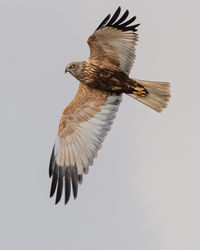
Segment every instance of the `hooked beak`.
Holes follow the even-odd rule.
[[[68,71],[68,68],[66,66],[65,69],[65,75]]]

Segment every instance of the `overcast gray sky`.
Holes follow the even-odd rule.
[[[39,0],[0,0],[0,82],[1,86],[0,101],[1,128],[0,132],[1,160],[0,191],[1,202],[0,211],[0,249],[5,250],[119,250],[123,249],[130,250],[199,250],[200,198],[199,192],[200,188],[199,131],[200,126],[199,73],[199,46],[200,42],[199,29],[199,1],[167,0],[169,1],[156,0],[96,1],[92,0],[78,1],[59,0],[55,1]],[[168,108],[160,115],[125,95],[118,115],[94,163],[80,188],[77,201],[71,199],[68,205],[64,207],[63,200],[56,207],[53,199],[49,199],[50,180],[48,176],[48,166],[50,154],[57,131],[60,114],[66,105],[71,101],[77,90],[78,82],[72,76],[63,74],[65,65],[72,61],[87,59],[89,52],[87,40],[108,12],[113,13],[120,4],[124,10],[129,9],[131,15],[135,15],[140,23],[139,32],[140,37],[136,52],[137,58],[130,76],[141,79],[172,82],[172,98]]]

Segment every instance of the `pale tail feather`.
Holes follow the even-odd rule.
[[[157,82],[149,81],[134,79],[134,80],[146,88],[148,92],[148,95],[143,97],[136,94],[128,94],[128,95],[141,102],[150,107],[158,112],[160,112],[165,108],[167,107],[170,97],[170,83],[166,82]]]

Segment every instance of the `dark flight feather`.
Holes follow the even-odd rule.
[[[74,199],[76,199],[78,191],[78,175],[77,168],[78,167],[75,166],[71,167],[71,174],[72,184]]]
[[[118,8],[108,23],[107,26],[111,26],[117,19],[118,18],[121,11],[121,9],[119,6]]]
[[[58,173],[59,173],[58,181],[58,185],[57,190],[56,200],[55,204],[57,204],[60,200],[62,195],[63,187],[63,171],[62,167],[59,167]]]
[[[133,31],[137,31],[136,27],[137,27],[141,24],[135,24],[137,25],[129,26],[124,28],[124,31],[132,30]]]
[[[135,21],[136,17],[137,16],[135,16],[123,23],[123,21],[125,21],[129,14],[129,12],[127,9],[125,12],[122,16],[118,21],[116,21],[120,14],[122,8],[118,7],[114,14],[111,18],[111,20],[110,17],[111,15],[110,14],[106,16],[106,17],[101,23],[96,30],[106,27],[111,27],[116,28],[120,30],[125,32],[130,30],[134,32],[138,30],[135,28],[141,24],[138,24],[131,26],[128,27],[128,25]],[[110,19],[110,21],[108,20]]]
[[[133,17],[125,22],[126,23],[121,24],[121,27],[125,27],[132,23],[134,20],[135,22],[136,16]]]
[[[128,17],[129,13],[129,12],[127,9],[125,12],[119,20],[115,23],[114,22],[114,26],[116,26],[120,24]]]
[[[57,186],[58,176],[58,166],[56,163],[55,166],[53,173],[52,183],[51,187],[50,196],[51,198],[54,194]]]
[[[100,29],[101,28],[107,23],[110,18],[111,15],[109,13],[106,17],[100,24],[96,30]]]
[[[55,166],[55,162],[54,149],[55,146],[54,145],[52,152],[49,165],[49,177],[51,177],[53,173],[53,170]]]
[[[83,180],[83,175],[78,175],[79,184],[82,184]]]
[[[71,192],[71,184],[72,186],[74,199],[76,199],[78,191],[78,183],[81,183],[82,181],[82,176],[80,175],[78,175],[77,167],[75,166],[62,167],[57,165],[56,161],[55,163],[55,168],[54,166],[51,188],[50,193],[50,197],[52,197],[57,189],[56,199],[55,204],[57,204],[60,200],[62,196],[63,190],[63,186],[65,183],[65,203],[66,205],[69,200]],[[63,179],[64,177],[64,181]]]
[[[66,167],[65,176],[65,203],[66,205],[69,200],[71,192],[71,182],[70,178],[71,174],[70,171],[70,167]]]

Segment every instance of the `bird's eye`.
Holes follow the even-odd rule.
[[[74,69],[75,68],[75,64],[73,64],[68,68],[70,69]]]

